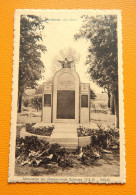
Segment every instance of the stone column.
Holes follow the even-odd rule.
[[[47,123],[51,123],[52,121],[52,84],[44,83],[43,86],[43,90],[42,105],[42,121]]]
[[[89,123],[90,119],[90,87],[89,83],[81,83],[80,86],[80,123]]]

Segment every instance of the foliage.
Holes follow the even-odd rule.
[[[89,165],[97,165],[97,159],[101,158],[103,157],[103,153],[108,153],[108,154],[112,153],[111,151],[103,149],[101,146],[101,141],[97,142],[100,144],[97,147],[96,142],[96,141],[93,137],[92,142],[92,143],[86,147],[80,148],[79,153],[78,151],[74,152],[71,152],[64,149],[66,148],[62,148],[57,144],[53,144],[51,145],[47,142],[43,140],[39,140],[37,137],[33,136],[31,137],[25,137],[25,139],[21,138],[17,138],[16,143],[16,152],[15,154],[17,163],[21,166],[27,165],[37,167],[41,166],[50,169],[50,170],[55,167],[61,167],[62,169],[66,169],[72,167],[77,167],[79,163],[80,164]]]
[[[96,95],[92,89],[90,89],[90,99],[96,99]]]
[[[26,107],[28,107],[30,102],[29,101],[28,99],[27,99],[23,101],[23,105]]]
[[[39,85],[36,89],[36,94],[42,94],[43,92],[43,85]]]
[[[87,16],[83,16],[83,24],[78,34],[74,35],[76,39],[82,38],[80,37],[85,38],[90,41],[90,46],[88,50],[88,54],[86,64],[90,64],[88,71],[90,74],[92,79],[96,81],[98,85],[109,90],[116,89],[117,89],[118,83],[118,74],[117,70],[118,70],[117,64],[118,66],[117,53],[117,17],[112,15],[100,16],[92,16],[91,17]]]
[[[72,163],[71,154],[68,154],[65,150],[64,148],[59,148],[61,147],[57,144],[49,145],[49,143],[32,136],[33,137],[26,137],[25,139],[21,138],[17,138],[16,143],[16,156],[18,163],[20,163],[23,167],[26,163],[27,164],[30,166],[43,166],[47,167],[47,165],[54,166],[54,163],[63,168],[70,167],[72,167]]]
[[[33,127],[35,123],[29,124],[31,123],[27,123],[26,126],[26,131],[33,134],[46,136],[50,136],[51,135],[54,128],[53,126],[49,126],[41,127],[42,128],[38,127],[37,128]]]
[[[118,57],[117,52],[118,54],[117,45],[117,16],[113,15],[106,15],[89,16],[85,15],[81,17],[83,18],[83,24],[78,34],[75,35],[75,39],[83,38],[87,39],[90,43],[90,47],[88,49],[88,55],[86,61],[87,66],[88,64],[88,74],[89,72],[91,78],[101,87],[102,87],[107,90],[108,94],[110,92],[115,95],[115,105],[116,123],[116,127],[119,128],[119,117],[118,96]]]
[[[95,103],[91,103],[91,108],[93,108],[93,109],[96,114],[96,107]]]
[[[32,98],[31,101],[32,107],[36,109],[37,111],[42,108],[42,97],[40,96],[36,96]]]
[[[108,106],[107,108],[107,103],[103,102],[101,102],[99,103],[98,101],[94,102],[96,101],[91,101],[91,112],[99,113],[103,113],[107,114],[109,111]]]
[[[19,61],[19,72],[18,99],[18,112],[21,112],[22,100],[22,95],[26,89],[31,88],[35,88],[36,84],[37,86],[37,81],[42,78],[42,74],[44,71],[44,65],[42,61],[41,60],[41,53],[46,51],[46,47],[42,44],[42,32],[45,26],[44,23],[45,23],[47,19],[45,18],[43,19],[37,16],[31,15],[22,15],[20,21],[20,42]]]
[[[36,84],[36,81],[40,79],[41,78],[41,74],[43,71],[44,66],[40,58],[41,56],[41,52],[45,52],[46,51],[46,47],[42,45],[42,37],[41,32],[44,28],[44,27],[43,23],[47,20],[45,18],[44,20],[37,16],[31,15],[22,15],[21,17],[20,26],[21,24],[20,31],[20,53],[19,60],[20,58],[19,65],[19,91],[23,91],[22,92],[27,88],[34,88]]]
[[[101,107],[99,108],[106,109],[107,109],[107,104],[103,103],[102,103],[97,104]]]
[[[111,148],[116,145],[118,149],[119,145],[119,130],[117,129],[108,127],[104,129],[105,128],[99,127],[99,130],[89,129],[90,128],[79,127],[77,130],[77,132],[79,137],[86,136],[91,136],[91,146],[94,147],[99,147],[104,149]]]

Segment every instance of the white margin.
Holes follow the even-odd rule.
[[[12,90],[12,104],[11,119],[10,140],[10,144],[9,167],[9,175],[8,182],[11,183],[21,182],[28,183],[104,183],[108,184],[115,183],[120,183],[122,184],[126,182],[126,173],[125,150],[125,137],[124,126],[125,128],[124,121],[124,101],[123,88],[124,90],[123,83],[123,71],[122,48],[122,25],[121,10],[98,10],[82,9],[68,10],[62,9],[58,10],[52,9],[43,10],[35,9],[19,9],[15,11],[14,20],[14,42],[13,63],[13,67]],[[117,15],[117,19],[118,39],[118,67],[119,89],[119,111],[120,133],[120,176],[118,177],[57,177],[59,176],[53,177],[46,177],[40,176],[42,177],[26,176],[14,176],[15,166],[15,151],[16,133],[17,111],[18,84],[19,57],[20,27],[20,15],[25,14],[35,14],[37,15],[46,14],[46,12],[78,12],[85,14],[99,15],[97,14],[106,15]]]

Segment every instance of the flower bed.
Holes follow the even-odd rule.
[[[47,165],[51,167],[55,165],[55,164],[63,168],[68,167],[73,167],[73,161],[71,157],[75,155],[73,153],[69,153],[64,149],[66,148],[61,148],[60,145],[56,144],[53,144],[51,145],[47,142],[43,140],[40,140],[36,137],[32,136],[30,137],[25,137],[25,139],[21,138],[18,138],[16,141],[16,159],[18,163],[22,166],[26,165],[26,164],[30,166],[43,166],[47,169]]]
[[[78,136],[80,140],[80,137],[83,137],[90,136],[90,142],[93,147],[97,147],[97,148],[99,147],[104,149],[109,148],[113,148],[118,149],[119,147],[119,129],[111,128],[110,127],[105,129],[101,127],[99,127],[99,130],[96,130],[83,127],[80,126],[77,130]]]
[[[88,165],[94,165],[96,164],[98,159],[103,158],[104,158],[104,153],[108,153],[105,155],[111,155],[112,152],[108,150],[105,150],[99,147],[100,146],[95,146],[95,147],[90,144],[88,146],[84,147],[80,147],[78,151],[72,152],[65,150],[66,149],[59,146],[61,145],[55,144],[50,145],[47,141],[43,140],[39,140],[36,136],[30,136],[32,137],[18,138],[17,137],[16,144],[16,163],[20,166],[22,167],[26,165],[28,168],[28,166],[33,167],[43,167],[46,169],[52,170],[55,167],[61,167],[63,171],[63,169],[68,169],[72,167],[77,167],[81,165],[81,164]],[[118,153],[120,152],[115,152]]]
[[[26,126],[26,131],[33,134],[44,136],[50,136],[52,134],[54,127],[49,126],[47,127],[48,126],[42,127],[36,127],[38,128],[32,127],[36,124],[35,123],[29,124],[31,123],[27,123]]]

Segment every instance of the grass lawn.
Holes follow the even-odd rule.
[[[24,107],[23,106],[22,111],[21,113],[18,113],[17,119],[17,123],[19,124],[23,124],[25,125],[27,123],[40,122],[41,120],[41,115],[42,111],[41,110],[37,112],[36,110],[30,107]]]
[[[93,110],[90,114],[90,120],[91,118],[90,122],[95,123],[102,126],[108,126],[113,127],[111,126],[115,127],[115,115],[111,115],[109,111],[107,114],[99,112],[100,113],[95,113]]]

